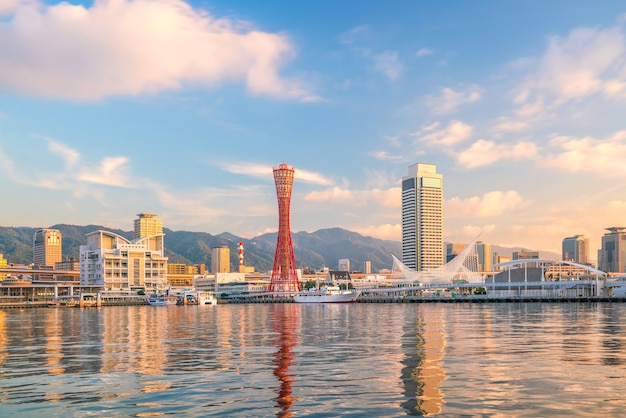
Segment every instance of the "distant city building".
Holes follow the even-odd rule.
[[[436,166],[431,164],[418,164],[410,165],[408,175],[402,178],[402,261],[407,267],[418,271],[443,265],[445,260],[443,234],[444,225],[443,210],[443,176],[436,173]]]
[[[601,249],[598,250],[598,269],[610,273],[622,273],[626,272],[626,227],[609,227],[611,228],[606,228],[609,232],[602,237],[602,244]]]
[[[134,222],[134,239],[144,238],[146,237],[158,235],[163,235],[162,220],[158,219],[156,214],[146,213],[141,213],[137,215],[138,217]]]
[[[371,261],[365,261],[364,264],[363,273],[366,274],[371,274]]]
[[[345,271],[349,272],[350,270],[350,260],[348,259],[339,259],[338,262],[338,270],[341,271]]]
[[[80,245],[80,285],[85,286],[99,286],[106,290],[120,290],[143,289],[149,292],[156,292],[165,290],[168,286],[167,275],[167,256],[165,258],[164,237],[162,233],[150,234],[159,231],[160,220],[154,219],[156,215],[142,216],[147,214],[139,214],[139,219],[135,221],[135,235],[140,236],[131,241],[117,234],[107,231],[95,231],[87,234],[87,245]],[[141,219],[151,219],[152,226],[142,225]]]
[[[571,237],[564,238],[562,242],[562,261],[572,261],[581,264],[589,264],[589,239],[584,237],[584,235],[575,235]]]
[[[8,264],[6,259],[3,258],[3,254],[1,252],[0,254],[0,268],[7,268]],[[7,275],[6,273],[0,272],[0,281],[1,281],[6,279]]]
[[[539,252],[537,251],[532,251],[521,249],[523,250],[518,251],[514,251],[512,254],[512,260],[518,260],[535,259],[539,259]]]
[[[479,241],[476,244],[476,250],[478,258],[478,271],[485,272],[489,272],[493,271],[493,254],[491,249],[491,245]]]
[[[53,268],[56,262],[62,262],[62,235],[60,231],[55,229],[41,229],[36,231],[33,238],[33,263],[37,269],[37,267],[46,267]]]
[[[452,260],[464,250],[466,246],[466,244],[460,243],[447,243],[445,244],[446,250],[446,263],[451,261]]]
[[[212,248],[211,257],[211,263],[212,267],[211,272],[214,273],[230,273],[231,269],[230,260],[230,251],[229,247],[225,246]]]
[[[505,263],[511,261],[511,257],[507,256],[503,256],[499,255],[496,253],[494,253],[494,264],[498,264]],[[500,267],[493,267],[496,269],[493,271],[499,271],[503,269]]]

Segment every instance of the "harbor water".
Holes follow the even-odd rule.
[[[436,416],[621,416],[626,409],[626,303],[352,304],[291,304],[243,304],[180,307],[122,306],[99,308],[52,308],[0,310],[0,416],[68,417],[163,416],[173,415],[195,417],[224,416],[258,417],[391,416],[423,415]]]

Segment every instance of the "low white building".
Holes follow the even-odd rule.
[[[80,246],[80,285],[85,286],[99,286],[106,290],[121,290],[144,289],[148,292],[159,292],[168,288],[167,271],[167,259],[164,255],[164,245],[163,234],[149,236],[132,240],[132,241],[112,232],[100,230],[87,234],[87,245]]]

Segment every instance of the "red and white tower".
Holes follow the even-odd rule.
[[[279,225],[276,249],[270,284],[270,292],[295,292],[300,290],[300,286],[297,274],[290,229],[290,205],[294,175],[294,168],[290,167],[283,163],[273,170],[278,202],[279,216]]]

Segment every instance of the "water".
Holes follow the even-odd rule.
[[[174,307],[107,307],[98,309],[52,308],[0,311],[0,415],[71,417],[160,416],[386,416],[427,415],[460,416],[620,416],[626,409],[626,305],[618,303],[495,304],[366,304],[332,305],[264,304]]]

